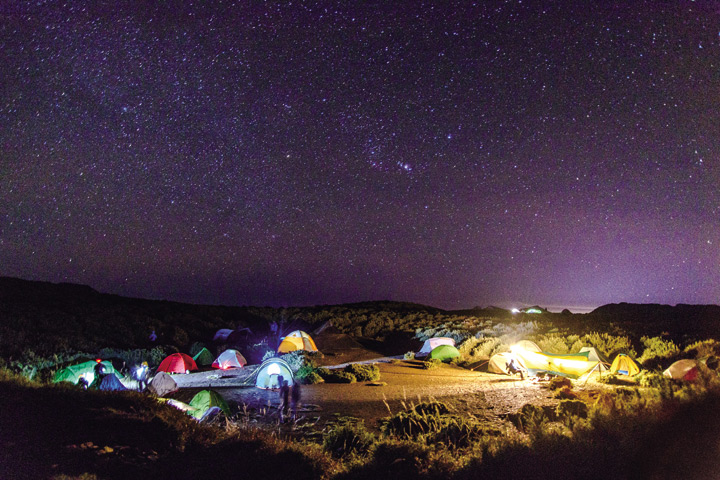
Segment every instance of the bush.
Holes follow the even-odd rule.
[[[566,386],[565,386],[560,389],[559,389],[555,395],[556,398],[563,399],[576,399],[578,395],[574,393],[570,387]]]
[[[434,369],[439,367],[443,363],[441,360],[437,359],[429,359],[431,360],[423,361],[421,366],[425,369]]]
[[[541,431],[544,424],[551,420],[543,407],[530,404],[525,404],[516,417],[517,425],[519,429],[532,436],[536,435]]]
[[[634,358],[638,356],[632,345],[632,343],[628,337],[611,335],[607,333],[601,333],[593,332],[582,337],[583,342],[594,347],[608,358],[613,359],[618,353],[625,353]]]
[[[344,371],[332,370],[328,370],[328,374],[321,377],[328,383],[354,383],[357,381],[356,377],[352,374]]]
[[[313,384],[320,383],[324,381],[322,377],[317,373],[316,369],[309,365],[305,365],[299,369],[296,373],[295,377],[302,383],[307,384]]]
[[[649,369],[668,366],[680,356],[680,348],[672,340],[664,340],[660,337],[642,337],[641,341],[644,347],[644,351],[637,361],[645,367]]]
[[[344,423],[332,429],[323,437],[323,448],[336,457],[341,457],[351,454],[366,452],[376,442],[376,437],[371,433],[367,431],[362,423],[356,424],[348,423]]]
[[[568,399],[564,400],[561,400],[557,406],[555,412],[558,419],[564,423],[568,428],[572,429],[579,419],[585,419],[588,415],[588,407],[583,401],[572,399]]]
[[[557,376],[551,379],[549,383],[549,388],[553,390],[559,389],[565,387],[571,388],[572,384],[571,380],[565,377]]]
[[[403,355],[404,360],[414,360],[415,358],[415,352],[409,351]]]
[[[365,364],[350,364],[345,367],[344,371],[353,375],[356,377],[357,381],[375,381],[380,379],[380,371],[377,365]]]
[[[294,351],[283,355],[280,358],[287,362],[293,372],[297,372],[304,366],[308,366],[312,368],[317,368],[317,359],[322,358],[322,354],[320,352],[298,351]]]

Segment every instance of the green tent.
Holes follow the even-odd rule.
[[[193,358],[198,366],[207,366],[212,364],[214,360],[214,356],[211,353],[207,348],[203,347]]]
[[[93,383],[95,376],[95,370],[96,361],[88,361],[83,363],[66,367],[56,372],[53,381],[56,383],[64,381],[70,382],[74,384],[78,383],[81,377],[87,381],[88,385]],[[104,367],[104,372],[107,374],[115,374],[119,377],[122,377],[114,368],[110,361],[103,361],[101,362]]]
[[[429,359],[438,359],[444,362],[446,362],[452,359],[460,356],[460,353],[456,347],[449,345],[439,345],[430,352]]]
[[[227,403],[220,394],[212,390],[202,390],[195,395],[189,404],[195,411],[189,411],[194,417],[199,418],[211,407],[216,406],[220,408],[226,416],[230,416],[230,410]]]

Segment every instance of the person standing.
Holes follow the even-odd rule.
[[[278,380],[280,383],[280,406],[279,410],[280,416],[280,421],[284,422],[286,416],[288,415],[289,403],[290,388],[287,380],[285,380],[282,376],[278,376]]]
[[[299,404],[301,396],[300,385],[297,381],[294,380],[291,392],[291,402],[292,416],[293,420],[297,420],[297,411]]]

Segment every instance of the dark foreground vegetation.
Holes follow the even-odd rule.
[[[712,359],[720,356],[720,308],[713,306],[684,306],[608,305],[586,315],[562,314],[514,315],[495,308],[450,312],[422,306],[389,302],[290,309],[198,306],[140,300],[100,294],[87,287],[0,279],[0,478],[183,478],[470,479],[491,478],[514,479],[641,479],[720,478],[720,382],[715,362],[703,362],[697,382],[677,382],[664,377],[660,372],[678,358]],[[241,411],[212,425],[202,425],[182,412],[143,393],[87,391],[71,385],[47,383],[57,369],[80,358],[113,356],[130,364],[142,359],[156,365],[166,353],[188,350],[198,340],[210,345],[216,329],[249,329],[241,341],[260,358],[273,348],[269,325],[275,321],[286,331],[297,328],[312,330],[329,322],[339,331],[395,354],[433,335],[454,337],[463,356],[453,362],[461,366],[475,365],[520,339],[534,340],[544,351],[571,353],[588,344],[610,357],[619,352],[631,355],[644,369],[635,379],[604,376],[592,391],[581,383],[560,379],[549,383],[547,392],[561,400],[554,408],[528,404],[498,427],[451,411],[441,402],[410,403],[405,410],[388,416],[377,433],[353,418],[340,419],[317,435],[303,435],[292,426],[274,425],[257,426]],[[306,376],[319,369],[310,363],[296,365]],[[154,331],[158,338],[151,342],[147,336]],[[353,375],[362,375],[362,369],[352,368]]]

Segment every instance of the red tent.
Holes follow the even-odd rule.
[[[194,360],[189,355],[182,353],[175,353],[170,355],[163,360],[157,370],[160,371],[170,373],[185,373],[188,371],[199,370]]]

